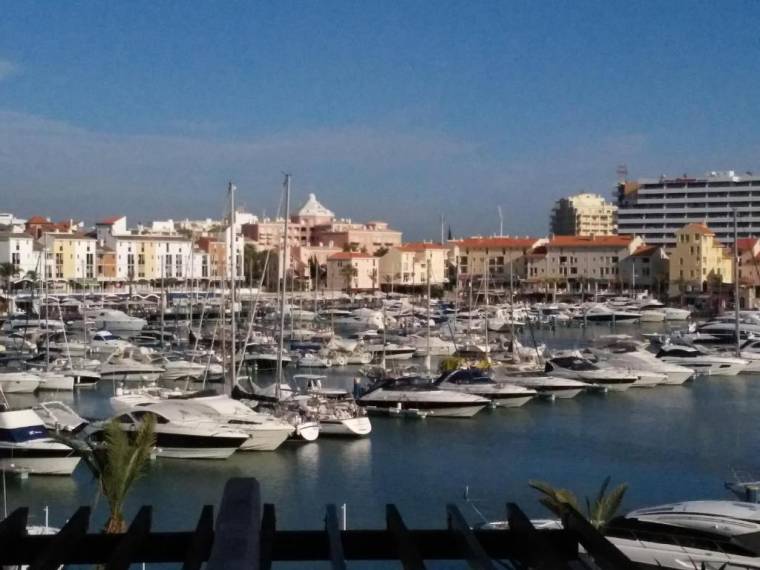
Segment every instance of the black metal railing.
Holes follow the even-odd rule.
[[[572,511],[563,520],[563,529],[537,530],[516,504],[507,503],[508,530],[472,529],[456,505],[447,505],[447,527],[442,529],[408,529],[395,505],[386,506],[386,528],[373,530],[340,530],[336,506],[327,505],[323,530],[277,530],[275,505],[261,503],[259,483],[253,478],[237,478],[227,481],[215,522],[212,506],[204,506],[194,530],[179,532],[155,532],[151,530],[152,506],[143,506],[123,534],[88,533],[91,511],[89,507],[80,507],[58,533],[50,535],[27,535],[28,508],[19,508],[0,523],[0,565],[29,565],[30,570],[58,568],[61,564],[102,564],[111,569],[126,569],[133,563],[175,563],[188,570],[201,568],[205,564],[208,570],[268,570],[274,562],[329,561],[334,570],[345,570],[347,561],[399,561],[405,570],[423,570],[427,560],[465,560],[472,569],[493,570],[505,568],[495,560],[510,562],[514,567],[547,570],[568,570],[587,567],[579,556],[580,546],[594,559],[595,567],[604,570],[632,570],[638,567],[578,514]]]

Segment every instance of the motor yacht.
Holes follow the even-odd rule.
[[[600,342],[600,348],[589,349],[598,359],[605,360],[613,366],[639,371],[665,374],[666,378],[663,384],[670,385],[680,385],[692,378],[696,373],[690,368],[658,359],[653,353],[643,349],[641,344],[631,340],[621,339],[607,339]]]
[[[497,382],[485,374],[483,370],[476,368],[468,368],[460,369],[445,373],[436,380],[435,385],[443,389],[473,394],[489,399],[496,405],[502,407],[520,407],[538,395],[536,390],[507,382]]]
[[[550,376],[541,372],[533,371],[526,371],[522,372],[511,372],[495,376],[494,379],[497,382],[505,382],[531,389],[536,391],[538,396],[546,398],[570,399],[592,387],[591,384],[577,380],[555,376]]]
[[[157,381],[165,371],[161,366],[156,365],[139,361],[121,352],[117,352],[109,357],[100,367],[101,378],[113,381],[119,381],[132,382],[132,381],[149,383]]]
[[[90,339],[90,356],[104,361],[116,351],[129,349],[133,346],[130,342],[126,341],[106,330],[102,330],[94,333]]]
[[[7,372],[0,372],[0,392],[7,394],[33,393],[39,388],[41,381],[39,375],[30,372],[20,371],[11,371]]]
[[[359,404],[365,406],[369,412],[386,413],[392,413],[396,410],[417,410],[425,412],[431,416],[464,418],[471,417],[490,404],[490,400],[473,394],[441,389],[432,383],[429,379],[417,376],[382,380],[372,387],[357,400]]]
[[[227,459],[247,441],[249,436],[241,430],[232,429],[224,422],[201,413],[196,409],[171,400],[161,401],[145,407],[137,407],[120,414],[115,418],[121,429],[129,433],[136,432],[144,419],[152,416],[155,420],[156,453],[157,457],[184,459]],[[92,423],[84,429],[95,440],[102,438],[105,422]]]
[[[141,318],[133,317],[120,310],[108,309],[101,309],[94,315],[95,325],[97,329],[105,329],[111,331],[129,333],[136,333],[140,331],[147,325],[147,321]]]
[[[606,538],[632,561],[645,567],[700,570],[712,569],[737,570],[760,569],[760,505],[735,501],[708,500],[704,501],[691,501],[635,510],[623,516],[613,519],[605,528]]]
[[[713,354],[698,346],[667,343],[662,345],[656,356],[664,362],[681,365],[692,369],[697,374],[720,376],[735,376],[744,370],[748,366],[748,361],[738,358]]]
[[[641,319],[641,313],[619,309],[614,309],[601,304],[595,304],[587,308],[579,315],[575,317],[578,320],[582,320],[585,322],[613,322],[618,323],[635,321]]]
[[[687,309],[682,309],[676,308],[666,307],[661,310],[664,312],[666,321],[681,321],[688,320],[691,315],[691,311]]]
[[[293,383],[299,387],[304,386],[304,392],[293,397],[309,414],[316,417],[320,424],[320,435],[327,436],[339,436],[362,437],[368,435],[371,431],[371,423],[364,408],[358,405],[351,394],[344,390],[324,388],[322,383],[326,376],[310,374],[293,375]]]
[[[545,365],[545,373],[554,376],[578,380],[594,386],[612,391],[624,391],[631,387],[638,379],[636,375],[626,370],[609,367],[603,368],[584,358],[576,351],[566,354],[562,354],[549,359]]]
[[[36,373],[40,380],[39,390],[44,391],[71,391],[74,389],[75,381],[74,377],[53,369],[36,372]]]
[[[428,353],[428,342],[429,342],[429,352],[430,356],[448,356],[454,354],[456,350],[456,345],[453,341],[443,339],[437,336],[431,336],[429,340],[426,336],[420,335],[412,335],[407,337],[407,341],[410,345],[415,347],[415,351],[414,356],[426,356]]]
[[[364,349],[372,355],[375,362],[379,362],[383,357],[386,360],[407,360],[412,358],[417,350],[416,346],[404,345],[400,345],[393,343],[388,343],[386,344],[371,344],[366,346]]]
[[[71,447],[55,440],[50,437],[42,419],[33,409],[25,409],[11,410],[4,406],[0,408],[0,471],[40,475],[71,475],[81,459]]]
[[[268,344],[248,343],[243,350],[238,351],[237,361],[242,361],[260,371],[268,371],[275,370],[277,366],[278,355],[276,346],[272,344]],[[285,367],[293,361],[289,355],[283,353],[282,360],[282,366]]]

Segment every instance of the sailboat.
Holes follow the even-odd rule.
[[[286,420],[295,428],[293,438],[308,441],[314,441],[319,437],[320,429],[320,423],[309,411],[301,408],[296,400],[292,399],[293,391],[283,380],[285,315],[286,303],[286,267],[289,219],[291,176],[286,174],[284,187],[285,193],[285,207],[283,241],[283,260],[282,264],[283,284],[280,288],[279,311],[279,324],[275,383],[268,389],[263,390],[255,389],[248,391],[240,385],[236,377],[235,354],[233,349],[232,394],[233,398],[254,400],[271,406],[276,416]],[[234,201],[231,205],[232,227],[234,233]],[[234,287],[232,293],[234,307]],[[233,340],[235,330],[233,325]],[[235,255],[233,250],[233,260]]]

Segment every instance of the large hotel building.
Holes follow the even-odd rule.
[[[760,177],[749,172],[738,176],[734,171],[712,172],[700,177],[664,177],[621,182],[617,186],[618,234],[638,235],[649,245],[675,246],[675,231],[690,223],[705,223],[722,243],[733,243],[733,209],[737,211],[738,236],[742,238],[760,236]]]

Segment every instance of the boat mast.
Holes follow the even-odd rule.
[[[276,377],[275,392],[277,400],[279,400],[281,387],[283,368],[284,344],[285,310],[285,303],[287,279],[288,239],[289,215],[291,183],[291,175],[285,173],[284,189],[285,187],[285,208],[283,237],[282,260],[282,285],[280,289],[280,322],[276,368]]]
[[[734,293],[735,325],[735,348],[737,357],[741,356],[740,325],[739,319],[740,315],[739,292],[738,258],[738,241],[737,218],[737,209],[733,208],[733,235],[734,239],[733,252]]]
[[[431,370],[431,327],[430,323],[431,315],[431,273],[430,269],[431,257],[431,253],[426,253],[427,261],[426,265],[427,273],[427,328],[426,351],[425,364],[426,370],[429,374]]]
[[[230,287],[231,309],[231,377],[231,389],[235,386],[237,381],[236,356],[236,320],[235,316],[236,302],[236,277],[237,271],[236,248],[236,221],[235,202],[234,197],[236,188],[230,181],[228,187],[230,206],[230,222],[229,226],[230,238]]]

